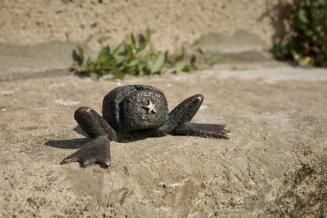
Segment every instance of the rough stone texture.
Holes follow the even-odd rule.
[[[123,81],[97,81],[70,76],[4,82],[0,82],[0,167],[0,217],[110,217],[213,217],[254,217],[261,216],[322,217],[327,214],[326,201],[327,116],[326,112],[327,72],[321,69],[300,69],[287,67],[263,68],[252,65],[247,68],[232,71],[226,66],[186,75],[145,78],[129,78]],[[112,166],[108,169],[93,166],[82,169],[77,164],[59,165],[59,161],[81,145],[79,141],[67,142],[47,142],[51,140],[73,139],[83,137],[72,131],[76,124],[73,118],[73,111],[80,106],[90,106],[100,112],[102,98],[110,90],[117,86],[137,83],[152,85],[162,89],[166,94],[170,108],[192,94],[201,93],[205,96],[204,103],[194,119],[198,122],[226,123],[233,133],[229,140],[171,136],[148,139],[130,143],[112,143]]]
[[[173,50],[179,47],[184,43],[191,43],[204,34],[211,32],[216,32],[230,35],[241,29],[258,36],[267,46],[271,46],[271,38],[275,33],[275,26],[267,16],[268,12],[279,1],[247,0],[222,0],[218,1],[212,0],[132,0],[128,1],[114,0],[60,0],[56,1],[44,0],[32,0],[28,1],[18,0],[1,0],[0,5],[0,43],[23,44],[31,44],[47,42],[52,40],[69,41],[87,41],[91,48],[97,50],[105,44],[117,44],[131,32],[143,31],[147,25],[154,30],[154,42],[158,48]]]
[[[46,72],[51,70],[53,74],[58,74],[67,73],[67,69],[72,65],[72,53],[73,49],[78,45],[72,42],[68,42],[52,41],[53,42],[42,43],[34,45],[24,45],[4,44],[0,44],[0,80],[6,80],[19,79],[44,76],[50,73]],[[65,72],[59,71],[55,72],[52,70],[61,70],[65,68]],[[85,45],[81,45],[88,51]]]
[[[213,54],[237,54],[245,52],[259,52],[263,51],[265,47],[265,43],[261,40],[259,36],[248,32],[243,30],[237,30],[233,35],[229,35],[218,33],[210,33],[202,35],[199,39],[194,42],[194,48],[201,48],[205,52]]]

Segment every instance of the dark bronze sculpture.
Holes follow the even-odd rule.
[[[75,111],[74,117],[78,124],[91,139],[81,149],[64,159],[61,163],[78,162],[83,166],[92,163],[97,163],[104,167],[110,166],[110,140],[120,142],[136,140],[149,137],[157,137],[164,136],[168,134],[175,135],[183,135],[207,137],[222,138],[228,138],[230,131],[226,129],[224,125],[214,124],[200,124],[190,122],[202,104],[204,97],[199,94],[190,97],[186,99],[168,113],[168,109],[166,97],[161,90],[150,86],[138,85],[129,85],[115,88],[104,97],[103,102],[102,117],[95,111],[86,107],[81,107]]]

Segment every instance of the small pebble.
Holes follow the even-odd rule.
[[[206,105],[201,105],[200,110],[204,110],[209,107]]]

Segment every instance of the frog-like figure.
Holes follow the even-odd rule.
[[[194,95],[186,99],[177,106],[170,112],[168,112],[168,107],[166,98],[162,91],[152,86],[138,85],[128,85],[115,88],[106,95],[103,100],[102,118],[97,112],[90,108],[86,107],[81,107],[75,111],[74,118],[82,129],[91,139],[80,149],[71,155],[62,160],[61,164],[72,162],[78,162],[83,166],[93,163],[99,164],[103,167],[108,167],[111,161],[110,154],[110,141],[123,142],[136,140],[149,137],[158,137],[168,135],[181,135],[207,137],[222,138],[228,139],[230,131],[223,125],[217,124],[202,124],[190,122],[199,109],[203,101],[204,97],[200,94]]]

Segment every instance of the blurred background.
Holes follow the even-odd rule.
[[[68,69],[72,64],[73,60],[71,56],[72,52],[77,46],[81,47],[85,56],[95,56],[105,47],[116,48],[133,34],[137,40],[137,44],[140,48],[139,35],[147,30],[151,31],[151,45],[159,51],[168,52],[177,56],[181,53],[191,56],[198,52],[212,56],[198,59],[210,66],[229,60],[265,61],[267,57],[273,56],[279,60],[288,60],[300,66],[327,66],[326,24],[327,12],[326,1],[322,0],[315,1],[311,0],[223,0],[219,1],[207,0],[167,0],[163,1],[139,0],[106,0],[83,0],[79,1],[71,0],[51,1],[47,0],[13,1],[1,0],[0,5],[0,60],[3,79],[16,76],[9,75],[23,71],[41,71],[55,69]],[[94,73],[95,67],[76,61],[80,69],[74,68],[77,72],[81,71]],[[149,68],[139,73],[129,67],[129,74],[138,75],[144,74],[151,75]],[[112,74],[108,70],[104,72],[95,72],[96,75]],[[158,60],[151,53],[146,60]],[[171,61],[171,68],[175,68],[176,61]],[[164,61],[169,61],[167,53]]]
[[[62,0],[58,1],[40,0],[23,1],[19,0],[1,0],[0,5],[0,42],[21,45],[27,45],[52,41],[64,41],[85,42],[93,49],[98,50],[107,43],[114,44],[118,43],[132,32],[143,31],[147,25],[154,31],[153,37],[158,48],[172,50],[186,43],[192,43],[203,35],[214,32],[230,36],[238,31],[243,30],[258,37],[264,44],[264,48],[269,48],[272,44],[272,37],[276,32],[276,28],[266,13],[277,5],[278,1],[253,0],[223,0],[219,1],[205,0],[168,0],[162,1],[154,0],[83,0],[79,1],[73,0]]]
[[[282,24],[272,19],[283,7],[279,1],[269,0],[265,1],[261,0],[223,0],[219,1],[207,0],[167,0],[163,1],[141,0],[83,0],[79,1],[71,0],[50,1],[50,0],[13,1],[1,0],[0,5],[0,67],[2,79],[18,77],[26,77],[31,71],[38,72],[55,69],[68,69],[73,62],[71,54],[78,44],[90,54],[99,52],[105,46],[116,46],[121,42],[129,37],[131,33],[141,33],[148,27],[151,31],[151,41],[156,49],[177,54],[182,47],[189,48],[195,44],[204,51],[216,54],[232,54],[253,51],[258,52],[267,51],[272,47],[274,39],[281,32]],[[209,59],[210,65],[217,63],[219,58]]]

